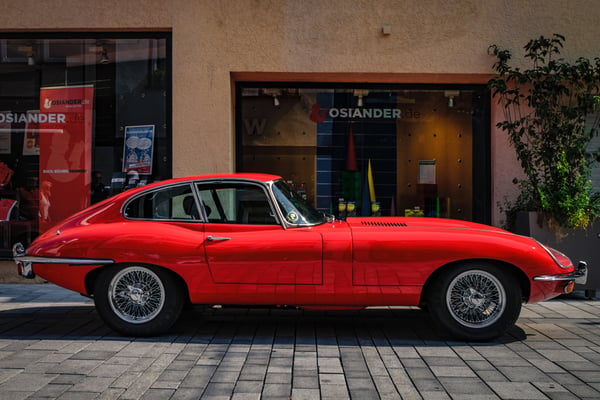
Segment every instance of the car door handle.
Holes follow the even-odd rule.
[[[208,241],[226,241],[232,239],[227,237],[222,237],[214,236],[209,235],[207,238]]]

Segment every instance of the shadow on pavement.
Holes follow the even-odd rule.
[[[460,344],[452,339],[435,332],[429,314],[417,308],[376,308],[357,311],[325,311],[262,307],[253,308],[241,307],[212,308],[196,306],[186,309],[179,320],[166,335],[147,338],[133,338],[123,337],[106,326],[96,312],[94,306],[90,305],[40,306],[0,311],[0,339],[37,340],[141,340],[151,342],[194,342],[207,343],[288,344],[314,346],[323,344],[354,345],[366,342],[384,346],[398,346],[420,344],[435,345]],[[487,344],[506,343],[524,340],[526,336],[522,329],[515,325],[504,336]]]

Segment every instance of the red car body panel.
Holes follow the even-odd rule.
[[[123,193],[78,213],[41,235],[27,250],[29,256],[83,259],[109,259],[120,264],[146,264],[159,266],[170,270],[185,282],[191,302],[203,304],[281,304],[311,306],[348,307],[375,305],[419,305],[422,291],[428,280],[440,269],[464,260],[492,260],[516,271],[529,286],[527,301],[533,302],[557,296],[562,290],[563,282],[533,281],[534,276],[570,273],[574,268],[561,268],[543,247],[533,239],[514,235],[497,228],[463,221],[428,218],[385,217],[369,218],[352,218],[310,226],[220,224],[199,222],[132,220],[124,217],[122,210],[128,199],[161,186],[164,181]],[[105,265],[34,264],[35,274],[61,286],[91,296],[89,274]],[[272,175],[250,174],[221,174],[171,180],[169,184],[207,180],[237,179],[269,182],[280,178]]]

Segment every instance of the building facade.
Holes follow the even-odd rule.
[[[521,171],[504,134],[495,127],[503,114],[487,89],[494,59],[486,51],[492,43],[512,50],[518,62],[524,44],[532,38],[560,33],[567,38],[564,58],[598,56],[600,8],[596,0],[577,0],[568,4],[558,0],[427,1],[367,0],[294,1],[270,0],[149,0],[80,2],[70,0],[26,1],[0,0],[0,153],[4,220],[13,220],[3,237],[5,249],[18,236],[35,234],[62,217],[125,187],[174,176],[229,171],[271,172],[286,177],[320,209],[337,213],[356,206],[355,212],[459,218],[500,225],[503,218],[496,204],[515,195],[513,180]],[[364,186],[370,181],[377,197],[364,200]]]

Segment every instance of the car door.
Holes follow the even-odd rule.
[[[323,274],[323,246],[321,234],[308,228],[298,228],[284,229],[281,224],[264,186],[248,182],[230,182],[223,183],[197,184],[197,191],[206,216],[204,248],[208,265],[215,283],[248,284],[316,285],[322,284]]]

